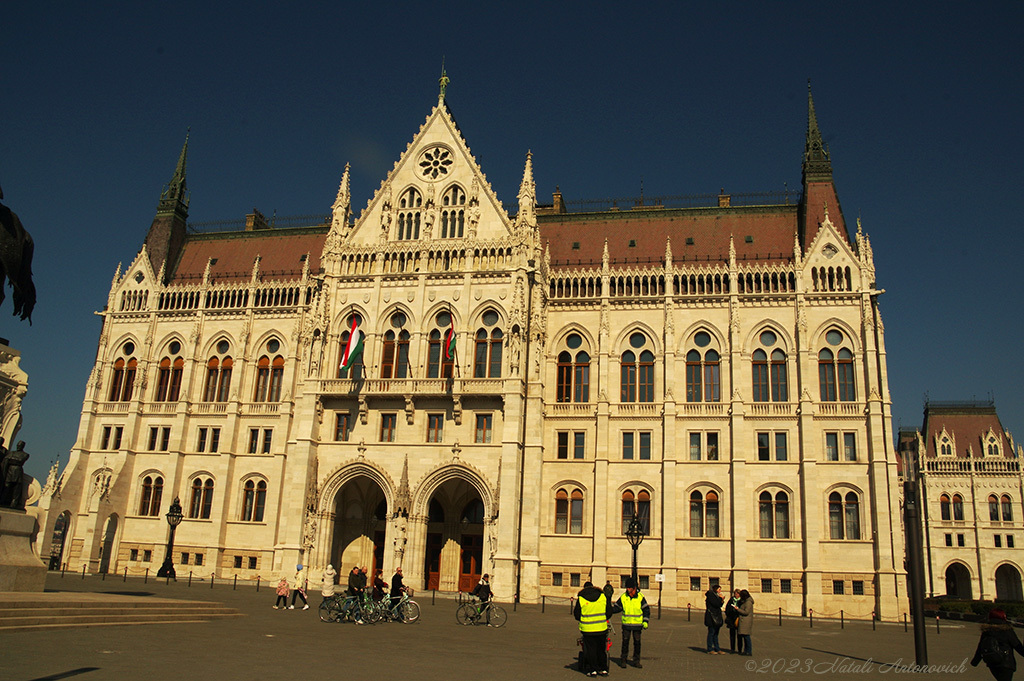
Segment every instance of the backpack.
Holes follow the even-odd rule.
[[[1007,643],[994,635],[989,635],[984,638],[981,645],[981,657],[985,664],[990,667],[1007,668],[1012,667],[1013,648]]]

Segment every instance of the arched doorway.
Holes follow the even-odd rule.
[[[383,569],[388,509],[384,491],[376,481],[365,475],[360,475],[346,482],[338,491],[334,504],[335,519],[329,561],[338,570],[340,583],[344,584],[353,566],[367,567],[370,579],[378,568]]]
[[[424,588],[446,591],[471,591],[485,570],[484,563],[485,507],[479,491],[469,482],[459,477],[446,481],[433,492],[428,503],[428,517],[424,558]]]
[[[118,524],[118,518],[116,514],[113,514],[107,518],[100,548],[99,565],[99,574],[108,574],[110,566],[110,560],[113,552],[114,538],[115,538]]]
[[[59,570],[61,567],[64,549],[65,539],[69,530],[70,520],[70,511],[64,511],[56,519],[51,540],[49,561],[48,566],[48,570]]]
[[[965,599],[969,600],[972,599],[972,587],[970,574],[966,566],[961,563],[953,563],[945,570],[946,590],[946,595],[952,598]]]
[[[1024,593],[1022,593],[1021,577],[1020,573],[1016,568],[1009,564],[1003,564],[998,567],[995,572],[996,586],[996,599],[1000,601],[1020,601],[1024,600]]]

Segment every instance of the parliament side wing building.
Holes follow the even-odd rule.
[[[136,260],[113,278],[71,459],[50,499],[45,552],[70,570],[140,574],[164,560],[168,505],[178,496],[184,512],[171,557],[179,573],[269,580],[301,563],[313,572],[331,562],[343,574],[357,564],[390,572],[400,564],[413,587],[467,591],[487,571],[501,600],[575,595],[583,581],[619,586],[630,570],[632,552],[624,532],[635,518],[646,533],[637,553],[640,584],[669,607],[697,603],[712,583],[749,589],[769,611],[897,619],[905,609],[902,535],[883,330],[870,240],[844,221],[810,94],[800,194],[718,197],[685,205],[604,205],[571,212],[557,191],[551,204],[537,204],[531,155],[527,154],[515,214],[503,208],[450,113],[443,94],[359,216],[354,215],[347,167],[328,218],[270,225],[257,211],[233,231],[198,231],[187,226],[186,144]]]

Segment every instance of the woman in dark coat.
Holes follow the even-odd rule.
[[[706,593],[706,609],[704,623],[708,630],[707,637],[707,654],[724,654],[719,647],[719,631],[723,624],[723,618],[722,607],[724,603],[721,593],[721,587],[717,585],[710,589]]]
[[[736,647],[737,639],[737,630],[739,614],[736,608],[740,600],[740,589],[734,589],[733,594],[726,605],[725,610],[725,615],[726,625],[729,631],[730,645],[730,652],[735,653],[737,649]]]
[[[1016,669],[1016,663],[1014,651],[1024,656],[1024,648],[1007,619],[1004,610],[995,609],[989,612],[988,623],[981,625],[982,633],[974,656],[971,661],[971,666],[977,666],[981,660],[985,662],[994,678],[998,681],[1010,681]]]

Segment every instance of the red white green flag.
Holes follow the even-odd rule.
[[[445,360],[454,360],[454,358],[456,347],[456,336],[454,326],[454,319],[452,316],[450,329],[446,332],[445,341]]]
[[[342,371],[348,370],[358,359],[361,355],[363,350],[365,335],[357,325],[357,320],[353,318],[350,335],[343,352],[341,366]]]

